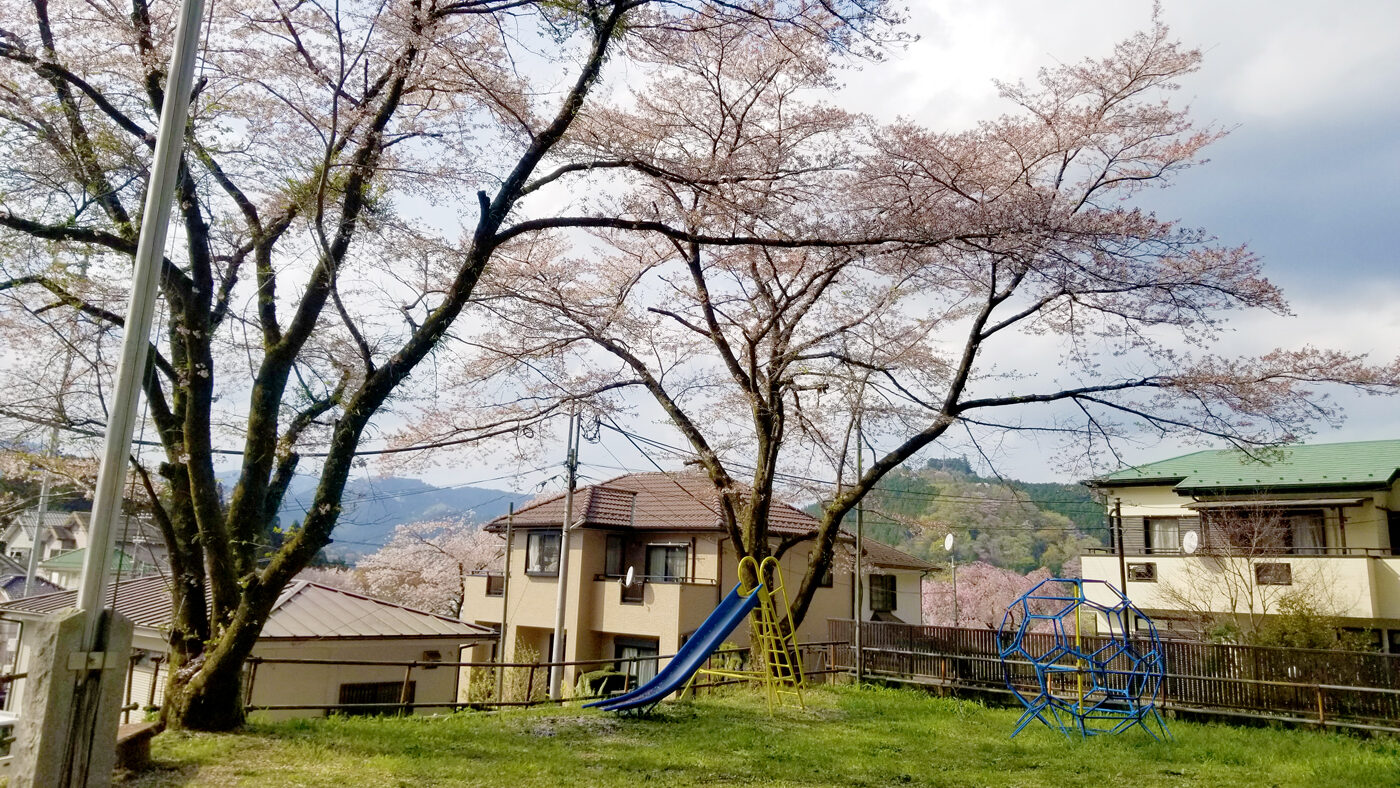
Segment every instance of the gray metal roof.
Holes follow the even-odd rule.
[[[260,637],[266,639],[368,639],[444,637],[472,639],[496,636],[492,630],[448,617],[417,610],[390,602],[302,580],[295,580],[287,586],[275,604]],[[121,582],[118,588],[108,587],[107,604],[131,619],[136,626],[168,631],[172,617],[169,581],[161,574]],[[72,607],[76,600],[76,590],[31,597],[0,605],[0,613],[23,617],[34,617]]]
[[[379,638],[439,636],[448,637],[495,637],[495,631],[447,617],[422,611],[371,597],[298,579],[287,587],[275,605],[263,630],[263,637],[276,638]]]

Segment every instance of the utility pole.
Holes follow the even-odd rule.
[[[562,699],[562,686],[563,666],[557,663],[564,662],[565,625],[567,598],[568,562],[573,510],[573,495],[577,480],[579,417],[575,414],[570,417],[569,425],[568,446],[566,458],[567,483],[565,495],[565,511],[561,531],[558,566],[556,616],[551,657],[550,682],[550,698],[556,700]]]
[[[863,557],[863,495],[861,501],[857,501],[856,516],[855,566],[856,598],[856,610],[854,634],[856,682],[859,687],[863,680],[863,640],[862,635],[864,616]],[[856,462],[857,484],[863,475],[863,446],[862,415],[858,411],[856,421],[856,432],[857,454]]]
[[[28,556],[23,594],[25,598],[33,594],[33,586],[36,576],[42,537],[51,493],[52,472],[46,467],[42,474],[41,487],[30,552]],[[58,428],[56,423],[51,429],[46,455],[50,460],[57,454]]]
[[[52,484],[52,472],[47,466],[43,472],[33,539],[28,561],[23,595],[27,597],[32,595],[39,557],[39,546],[50,501]],[[66,417],[63,399],[73,367],[74,343],[77,339],[76,322],[70,328],[63,368],[56,393],[55,412],[55,422],[51,427],[48,444],[46,448],[46,457],[50,462],[58,455],[59,425]],[[80,277],[86,278],[88,267],[86,256],[80,265]]]
[[[1115,498],[1114,511],[1114,529],[1117,555],[1119,560],[1120,572],[1120,591],[1127,597],[1127,577],[1124,540],[1121,499]]]
[[[502,581],[502,619],[498,637],[496,683],[496,699],[499,703],[504,700],[503,694],[504,684],[504,663],[508,661],[505,654],[505,649],[507,640],[509,585],[513,539],[513,522],[514,502],[509,502],[506,535],[505,562]]]
[[[31,664],[12,786],[105,786],[110,784],[120,706],[120,691],[130,647],[131,623],[103,607],[116,521],[122,510],[122,493],[141,391],[173,197],[183,149],[204,5],[203,0],[183,0],[176,30],[134,261],[131,290],[89,528],[89,542],[76,602],[77,615],[57,614],[38,628],[50,647],[31,652]]]
[[[945,549],[949,554],[952,591],[953,627],[956,628],[959,626],[959,612],[957,592],[956,559],[956,555],[954,549],[954,536],[950,532],[945,539]]]

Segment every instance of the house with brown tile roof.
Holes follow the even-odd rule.
[[[564,661],[623,659],[675,653],[736,582],[737,558],[721,522],[719,497],[707,476],[694,472],[629,474],[575,490],[568,542]],[[505,628],[505,652],[513,660],[533,654],[547,660],[552,652],[566,496],[559,494],[536,500],[508,517],[500,517],[485,526],[490,531],[511,534],[508,566],[467,579],[463,607],[478,625]],[[862,619],[881,618],[921,623],[921,577],[932,565],[887,546],[870,541],[866,549],[867,583]],[[836,561],[827,585],[819,589],[798,632],[801,642],[825,641],[830,618],[852,619],[855,605],[854,539],[844,533],[838,540]],[[773,544],[815,533],[816,519],[783,501],[773,503],[770,526]],[[809,554],[804,542],[784,553],[780,563],[792,593],[799,586]],[[493,656],[489,647],[481,647],[473,659],[486,662]],[[733,636],[736,643],[747,643],[748,627],[740,627]],[[565,671],[565,686],[571,686],[578,671]],[[639,671],[644,681],[656,667],[648,665]]]
[[[311,581],[295,580],[288,584],[274,605],[252,654],[253,658],[399,662],[457,662],[461,649],[496,638],[491,629]],[[398,703],[402,695],[405,667],[389,665],[266,664],[248,672],[250,706],[280,705],[322,706],[340,703]],[[165,663],[172,613],[169,580],[159,574],[108,584],[107,605],[132,620],[134,626],[132,660],[127,676],[126,701],[144,708],[161,705],[169,670]],[[457,702],[459,670],[426,666],[414,669],[408,690],[414,703]],[[25,626],[76,604],[75,590],[31,596],[0,605],[0,616]],[[326,709],[306,709],[261,713],[272,719],[326,715]],[[5,701],[5,710],[21,709],[24,680],[19,680]],[[29,650],[22,629],[18,646],[17,672],[25,672]],[[425,713],[442,712],[442,707],[418,709]]]

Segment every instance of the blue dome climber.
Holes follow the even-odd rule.
[[[1035,718],[1069,736],[1072,729],[1082,736],[1121,732],[1137,724],[1155,738],[1160,738],[1146,722],[1151,717],[1163,737],[1171,738],[1158,711],[1165,671],[1160,638],[1154,624],[1115,587],[1103,581],[1050,578],[1036,585],[1007,607],[999,632],[1000,655],[1007,686],[1026,708],[1011,736],[1015,737]]]

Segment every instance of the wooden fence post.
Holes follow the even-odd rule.
[[[399,702],[403,707],[404,714],[412,714],[411,704],[413,700],[411,678],[413,669],[417,662],[410,662],[406,667],[401,689]]]
[[[261,661],[256,656],[248,660],[249,666],[248,678],[245,693],[244,703],[245,707],[250,706],[252,701],[254,684],[256,676],[258,664]]]

